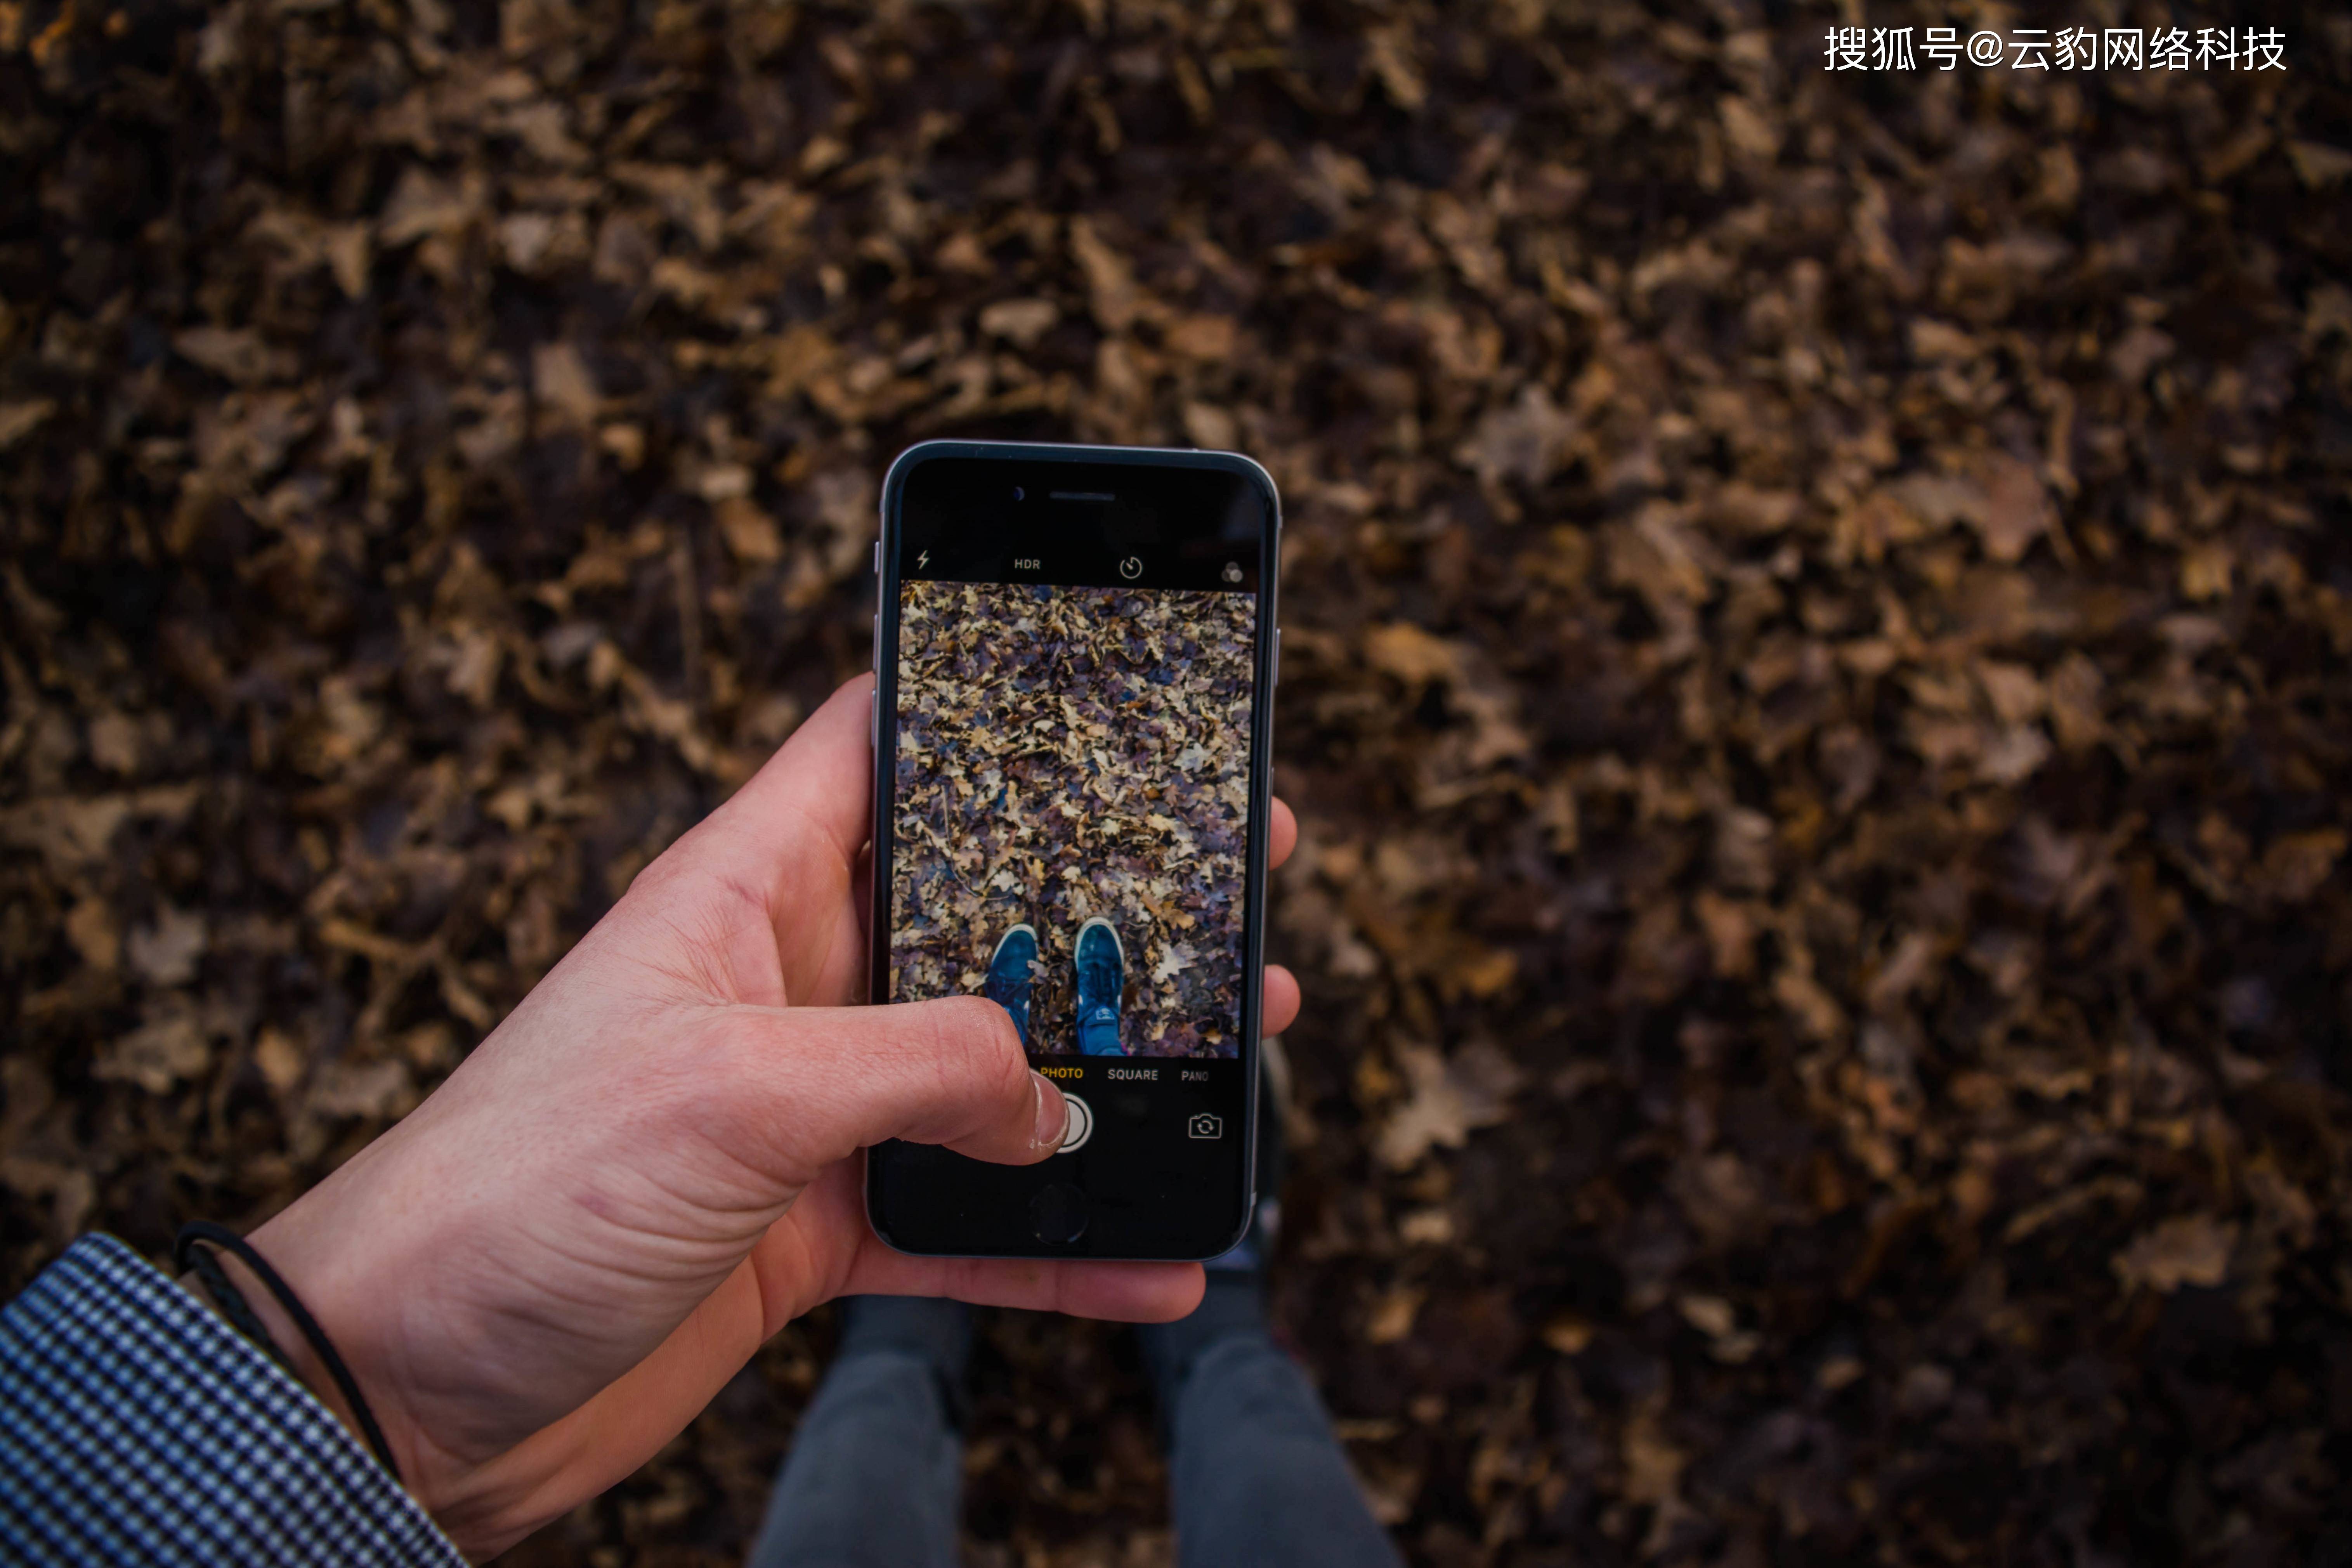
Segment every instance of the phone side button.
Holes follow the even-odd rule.
[[[1269,687],[1270,690],[1278,685],[1280,675],[1282,630],[1278,626],[1274,631]]]
[[[1089,1216],[1087,1200],[1081,1191],[1068,1184],[1055,1183],[1042,1189],[1033,1199],[1030,1207],[1036,1238],[1050,1245],[1066,1245],[1077,1241],[1085,1233]]]

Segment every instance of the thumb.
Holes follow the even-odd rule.
[[[915,1003],[839,1008],[743,1009],[763,1020],[749,1069],[761,1091],[742,1098],[767,1106],[765,1137],[772,1139],[781,1124],[788,1145],[810,1171],[890,1138],[943,1146],[973,1158],[1002,1164],[1030,1164],[1057,1151],[1068,1111],[1059,1089],[1030,1068],[1013,1024],[1001,1006],[982,997],[965,996]]]

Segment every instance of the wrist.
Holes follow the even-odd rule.
[[[354,1414],[295,1324],[252,1270],[240,1259],[224,1251],[214,1254],[214,1260],[268,1342],[255,1347],[270,1355],[335,1415],[357,1440],[364,1441]],[[193,1268],[178,1277],[177,1284],[248,1339],[255,1337],[229,1301],[222,1300],[198,1271]]]
[[[193,1225],[183,1229],[178,1245],[179,1259],[189,1267],[176,1282],[270,1357],[305,1387],[404,1489],[408,1467],[376,1418],[365,1389],[318,1313],[274,1260],[220,1226]]]

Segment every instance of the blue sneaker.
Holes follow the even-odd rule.
[[[992,955],[981,993],[1004,1008],[1012,1018],[1024,1047],[1027,1044],[1034,966],[1040,948],[1034,928],[1024,922],[1014,925],[1002,937]]]
[[[1124,986],[1124,953],[1115,928],[1106,918],[1096,917],[1082,924],[1076,942],[1076,1025],[1079,1051],[1087,1056],[1124,1055],[1120,1041],[1120,1005]]]

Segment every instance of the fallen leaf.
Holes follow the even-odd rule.
[[[1461,669],[1463,655],[1459,646],[1409,623],[1397,622],[1373,627],[1364,634],[1363,646],[1366,658],[1372,666],[1414,687],[1456,677]]]
[[[209,942],[206,922],[202,913],[166,906],[159,910],[154,923],[132,929],[128,939],[128,953],[131,968],[151,984],[165,987],[182,986],[193,980]]]
[[[1475,472],[1482,481],[1492,486],[1509,477],[1529,486],[1540,486],[1552,478],[1563,462],[1579,426],[1574,416],[1554,405],[1540,384],[1525,384],[1514,404],[1487,413],[1454,452],[1455,461]]]
[[[1398,1286],[1384,1293],[1375,1303],[1368,1318],[1364,1333],[1368,1342],[1378,1345],[1393,1343],[1405,1338],[1411,1333],[1426,1292],[1418,1287]]]
[[[1517,1086],[1516,1070],[1497,1058],[1470,1055],[1452,1060],[1430,1047],[1409,1046],[1398,1051],[1398,1064],[1403,1070],[1409,1089],[1408,1098],[1391,1111],[1380,1132],[1378,1145],[1381,1162],[1397,1170],[1416,1164],[1432,1147],[1460,1148],[1472,1130],[1496,1124],[1507,1115],[1510,1098]]]
[[[1028,298],[996,301],[984,309],[979,315],[979,328],[988,335],[1006,340],[1022,349],[1031,349],[1061,319],[1058,308],[1049,300]]]
[[[100,1079],[129,1081],[150,1094],[167,1094],[180,1082],[199,1076],[211,1067],[213,1043],[194,1016],[176,1012],[153,1019],[117,1039],[101,1051],[93,1069]]]
[[[2216,1287],[2224,1281],[2240,1231],[2236,1222],[2221,1222],[2210,1214],[2200,1212],[2166,1220],[2142,1235],[2113,1258],[2111,1266],[2124,1289],[2144,1288],[2166,1294],[2186,1286]]]
[[[0,451],[7,450],[41,426],[56,410],[56,402],[50,399],[36,399],[24,401],[0,403]]]

